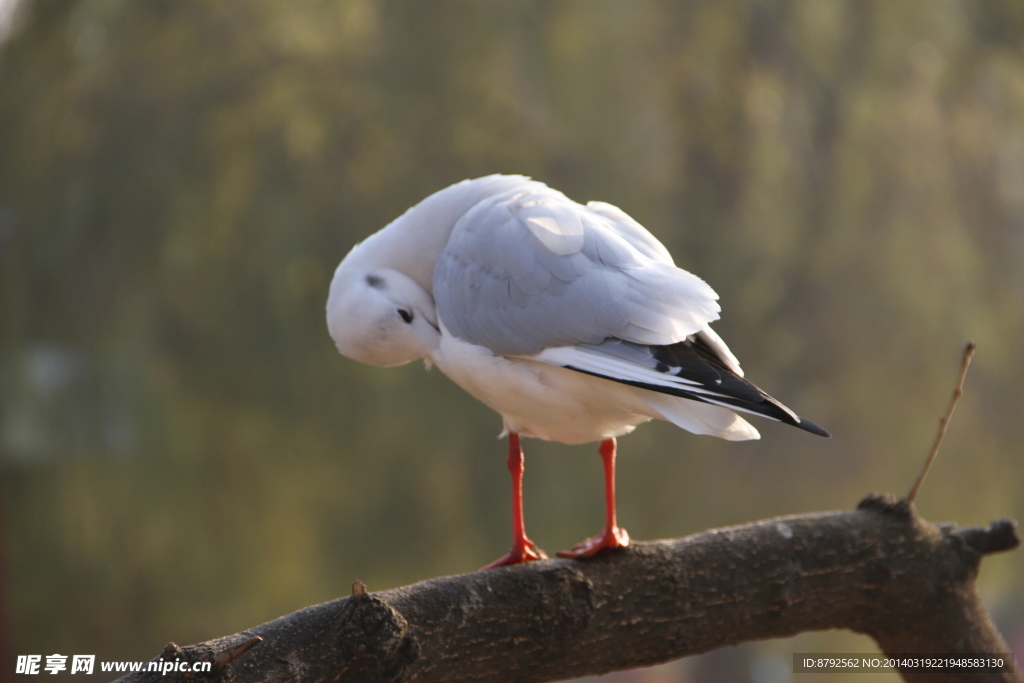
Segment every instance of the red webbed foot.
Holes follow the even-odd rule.
[[[616,526],[605,530],[604,532],[578,544],[570,550],[557,552],[557,556],[564,558],[590,558],[603,551],[624,548],[628,547],[630,542],[628,532]]]
[[[575,546],[570,550],[557,553],[558,557],[569,558],[586,558],[593,557],[603,551],[629,547],[629,534],[617,525],[616,516],[614,474],[615,470],[616,442],[614,438],[609,438],[601,443],[599,449],[604,464],[606,507],[606,514],[605,531]]]
[[[509,553],[481,568],[481,570],[485,570],[503,566],[548,559],[548,555],[527,538],[523,538],[524,543],[514,543]]]
[[[518,433],[509,431],[509,452],[507,464],[512,480],[512,501],[513,543],[509,553],[480,569],[484,570],[502,566],[547,559],[547,555],[528,539],[525,533],[522,499],[522,480],[524,469],[523,455],[520,445],[520,438]]]

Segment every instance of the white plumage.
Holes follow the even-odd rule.
[[[421,358],[429,360],[464,389],[502,415],[507,431],[573,444],[627,434],[636,425],[653,418],[668,420],[691,432],[735,440],[759,438],[756,430],[732,410],[763,413],[761,404],[721,403],[718,385],[658,370],[658,362],[644,347],[669,346],[699,334],[724,369],[742,377],[739,362],[707,324],[718,318],[717,294],[701,279],[675,266],[668,252],[651,234],[616,207],[596,201],[583,207],[539,182],[519,176],[490,176],[455,184],[427,198],[352,250],[338,267],[331,286],[327,309],[330,332],[342,354],[373,365],[395,365]],[[688,390],[708,403],[657,392],[674,386]],[[632,343],[632,359],[608,348],[620,341]],[[785,410],[794,424],[810,426]]]

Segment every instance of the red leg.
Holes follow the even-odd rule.
[[[614,437],[601,442],[599,450],[603,460],[604,468],[606,508],[606,524],[603,532],[575,546],[572,550],[559,552],[558,557],[575,558],[592,557],[604,549],[610,549],[623,548],[629,546],[629,537],[627,532],[617,526],[615,498],[615,466],[616,442]]]
[[[518,434],[514,432],[509,432],[509,452],[507,465],[512,478],[512,507],[513,539],[512,548],[508,554],[482,568],[489,569],[501,566],[538,560],[547,559],[547,555],[525,536],[522,494],[522,480],[524,469],[524,459],[520,444],[520,439]]]

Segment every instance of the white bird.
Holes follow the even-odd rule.
[[[604,531],[560,556],[589,557],[602,550],[628,546],[628,534],[616,524],[614,485],[615,438],[652,419],[663,419],[691,432],[734,440],[759,439],[759,433],[735,411],[757,414],[828,437],[828,432],[793,412],[743,378],[738,360],[708,324],[719,317],[718,295],[700,278],[676,266],[663,244],[619,208],[599,201],[582,206],[542,183],[520,176],[493,175],[457,183],[431,195],[351,250],[335,271],[327,304],[327,327],[341,354],[369,365],[394,366],[422,358],[502,416],[509,443],[508,465],[513,481],[513,544],[510,553],[484,568],[546,558],[524,532],[522,506],[523,458],[519,435],[572,444],[599,441],[605,470],[606,522]]]

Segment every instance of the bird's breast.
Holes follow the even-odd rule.
[[[634,388],[527,358],[496,356],[487,349],[458,339],[442,329],[440,344],[431,359],[441,371],[470,394],[500,414],[507,430],[542,439],[572,444],[591,442],[629,433],[636,425],[655,417],[649,407],[637,398]]]

